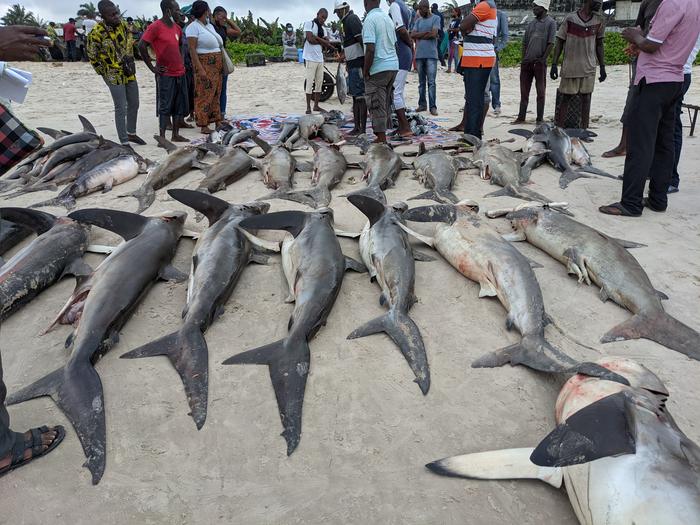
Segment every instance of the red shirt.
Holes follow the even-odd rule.
[[[77,40],[76,39],[76,27],[74,24],[70,23],[66,23],[63,27],[64,39],[65,42]]]
[[[161,20],[158,20],[150,25],[143,35],[141,39],[152,46],[155,52],[157,66],[162,66],[167,69],[163,74],[164,76],[179,77],[185,74],[185,70],[184,61],[180,49],[180,42],[182,38],[182,29],[175,23],[171,28]]]

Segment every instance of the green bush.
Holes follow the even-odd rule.
[[[227,50],[232,59],[236,63],[244,63],[246,55],[256,53],[263,53],[267,58],[276,57],[281,57],[283,53],[283,49],[281,45],[279,46],[263,44],[249,44],[234,42],[229,42],[227,45]]]
[[[627,64],[630,58],[624,53],[627,43],[618,32],[607,32],[604,39],[605,61],[607,65],[614,65]],[[512,67],[520,65],[522,54],[522,41],[518,40],[511,40],[501,52],[499,59],[499,64],[503,67]],[[551,64],[551,56],[548,62]]]

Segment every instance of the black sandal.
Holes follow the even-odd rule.
[[[643,214],[639,213],[633,213],[627,210],[622,204],[618,202],[605,206],[601,206],[599,209],[600,212],[604,214],[616,216],[633,217],[639,217]]]
[[[30,430],[31,435],[28,439],[23,433],[16,433],[15,443],[11,452],[11,461],[9,465],[0,471],[0,478],[10,472],[27,464],[38,458],[46,455],[52,451],[62,442],[65,437],[65,428],[59,425],[50,429],[46,426],[35,428]],[[53,430],[57,433],[53,441],[46,450],[42,450],[43,444],[42,439],[42,435]],[[30,447],[32,451],[32,455],[29,459],[25,459],[25,453]]]

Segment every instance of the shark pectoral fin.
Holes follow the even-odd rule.
[[[516,231],[514,232],[501,235],[503,239],[509,242],[519,242],[526,241],[526,236],[524,232],[520,231]]]
[[[102,245],[89,245],[86,250],[86,252],[103,255],[110,255],[117,247]]]
[[[623,239],[615,238],[611,238],[611,239],[627,249],[643,248],[648,247],[648,245],[625,240]]]
[[[161,269],[159,274],[159,278],[165,281],[180,282],[184,282],[188,280],[189,276],[171,265],[168,265]]]
[[[202,233],[191,230],[185,229],[181,232],[181,237],[186,238],[190,238],[194,240],[198,240]]]
[[[306,172],[308,173],[313,172],[314,168],[314,164],[311,162],[298,162],[296,166],[296,171],[301,172]]]
[[[469,454],[450,457],[430,463],[426,467],[434,473],[445,476],[469,479],[489,480],[538,479],[556,488],[560,488],[563,482],[562,468],[552,467],[539,467],[529,459],[535,448],[519,448]]]
[[[414,260],[420,262],[433,262],[437,260],[436,258],[419,251],[415,250],[412,251]]]
[[[306,220],[307,214],[300,211],[283,211],[274,213],[255,216],[247,218],[240,222],[240,227],[249,230],[267,229],[272,230],[285,230],[291,233],[296,238],[304,228]]]
[[[413,222],[437,222],[452,223],[457,219],[457,214],[455,206],[451,204],[441,204],[437,205],[433,205],[415,208],[407,210],[402,215],[402,219]]]
[[[81,258],[74,260],[66,266],[61,277],[68,275],[73,275],[76,277],[86,277],[92,275],[93,269]]]
[[[514,129],[510,129],[508,132],[512,134],[520,136],[528,139],[532,137],[534,135],[532,131],[524,129],[516,128]]]
[[[480,281],[480,287],[479,298],[488,297],[497,297],[497,292],[496,287],[489,281]]]
[[[592,178],[590,175],[583,171],[579,170],[574,170],[570,168],[564,171],[560,177],[559,184],[561,189],[566,189],[570,183],[580,178]]]
[[[114,179],[110,179],[104,183],[102,190],[103,195],[104,194],[109,192],[112,191],[114,183]]]
[[[364,264],[352,258],[345,256],[345,267],[346,271],[351,270],[358,273],[367,273],[368,270]]]
[[[587,463],[602,458],[636,453],[636,447],[633,422],[631,425],[627,396],[623,391],[606,397],[579,410],[553,431],[536,447],[530,458],[534,464],[547,467],[562,467]]]
[[[357,239],[361,236],[361,232],[348,232],[343,230],[335,229],[334,228],[334,232],[337,237],[349,238],[353,239]]]
[[[201,331],[196,325],[186,325],[181,331],[165,336],[121,356],[122,359],[133,359],[160,356],[167,356],[181,377],[190,408],[190,413],[199,431],[206,421],[208,400],[208,347]]]
[[[212,165],[205,163],[202,162],[198,160],[194,160],[191,165],[193,169],[199,169],[205,171],[209,169]]]
[[[520,198],[510,187],[505,187],[507,188],[502,188],[496,191],[484,195],[484,198],[487,198],[503,196],[509,196],[513,197]]]
[[[111,231],[121,236],[128,241],[140,235],[150,218],[135,214],[116,210],[98,209],[83,209],[69,214],[68,217],[82,223],[94,225]]]
[[[532,259],[528,258],[525,259],[527,259],[529,263],[531,268],[536,269],[543,268],[544,266],[536,261]]]
[[[662,300],[668,300],[670,299],[669,296],[662,292],[658,290],[655,290],[655,292],[658,298]]]
[[[254,235],[245,229],[239,228],[239,229],[246,238],[253,246],[255,250],[267,254],[275,254],[280,253],[281,250],[279,242],[268,241]]]
[[[15,223],[26,227],[40,235],[50,230],[54,225],[56,221],[56,217],[48,213],[25,208],[4,207],[0,209],[0,219]]]
[[[416,232],[401,222],[397,222],[398,226],[405,232],[409,235],[430,247],[435,249],[434,242],[434,238],[430,237],[424,236]]]
[[[571,247],[564,252],[564,255],[567,259],[567,270],[569,274],[576,275],[579,283],[586,282],[586,284],[591,285],[591,281],[586,266],[584,257],[576,247]]]
[[[253,364],[268,365],[269,371],[276,397],[280,416],[284,430],[282,434],[287,443],[287,455],[291,455],[298,445],[301,437],[302,410],[306,381],[308,376],[310,363],[310,353],[307,341],[303,339],[296,341],[285,339],[257,349],[251,350],[232,357],[222,363],[226,365],[237,364]]]
[[[216,223],[221,217],[230,207],[229,203],[222,200],[207,193],[197,191],[182,189],[172,189],[167,192],[171,197],[180,202],[206,216],[209,221],[210,226]]]

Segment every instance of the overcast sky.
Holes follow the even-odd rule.
[[[314,18],[318,9],[325,6],[331,13],[329,20],[337,19],[332,13],[334,0],[319,0],[318,2],[306,0],[259,0],[245,2],[238,0],[210,0],[209,4],[212,9],[219,4],[225,7],[229,12],[234,11],[237,16],[244,16],[250,8],[255,17],[262,17],[268,21],[272,21],[279,17],[281,23],[291,22],[296,26],[305,21]],[[81,1],[61,0],[57,1],[37,0],[0,0],[0,16],[4,14],[10,5],[18,2],[39,17],[49,21],[64,22],[70,17],[75,15]],[[141,15],[152,16],[160,13],[159,0],[115,0],[122,10],[126,11],[128,16],[136,17]],[[363,0],[348,0],[352,7],[358,14],[364,13]],[[190,0],[180,2],[180,6],[192,3]],[[387,10],[387,3],[382,1],[382,8]],[[99,0],[94,0],[95,6]]]

